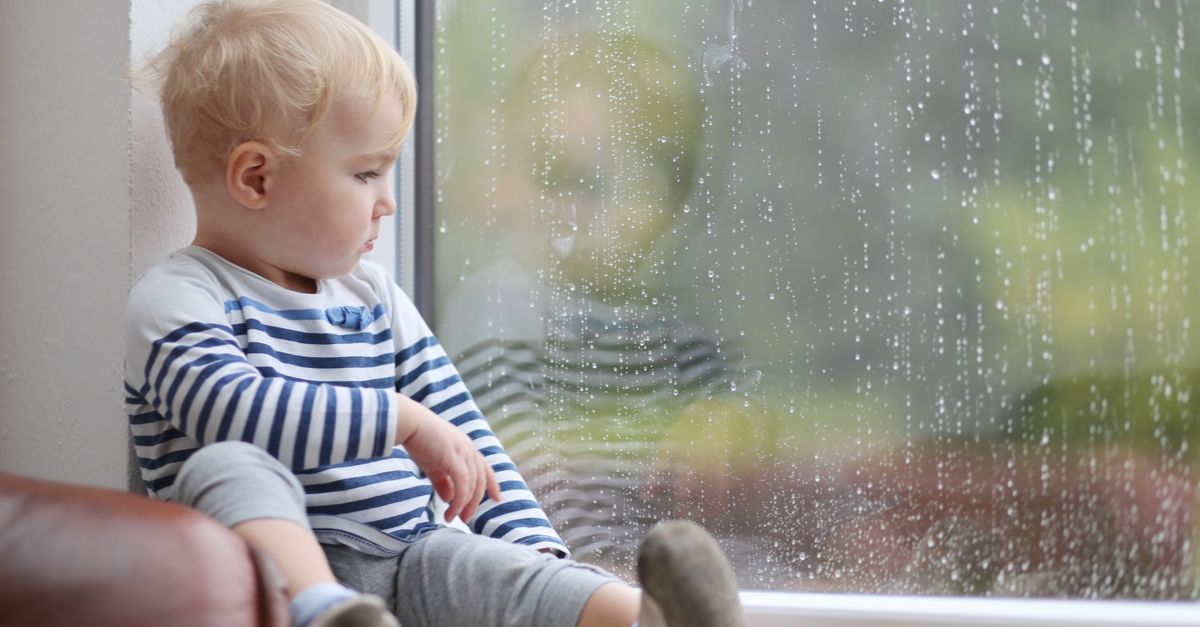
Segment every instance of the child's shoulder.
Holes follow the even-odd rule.
[[[233,292],[238,289],[233,283],[232,272],[221,264],[228,264],[212,253],[192,246],[175,252],[167,259],[151,267],[134,280],[128,295],[127,306],[127,318],[132,321],[158,321],[172,316],[218,317]]]
[[[182,288],[208,284],[215,285],[219,282],[211,263],[207,263],[200,251],[192,246],[175,252],[169,258],[154,265],[134,280],[130,295],[144,293],[156,294],[165,291],[176,291]]]

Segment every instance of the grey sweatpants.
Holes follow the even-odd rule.
[[[337,579],[349,588],[383,597],[404,627],[439,627],[449,625],[567,627],[575,625],[588,598],[602,585],[619,580],[597,567],[547,555],[524,547],[446,527],[423,534],[395,556],[382,557],[365,554],[345,546],[322,545]],[[283,465],[260,448],[241,442],[223,442],[206,445],[186,460],[176,480],[171,500],[196,508],[229,527],[257,518],[287,519],[307,528],[303,490],[297,478]]]

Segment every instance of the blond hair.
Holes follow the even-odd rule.
[[[282,155],[298,156],[303,142],[341,96],[374,98],[377,107],[390,93],[399,98],[404,114],[403,123],[384,148],[393,148],[401,142],[412,123],[416,102],[416,88],[408,68],[396,51],[356,19],[318,0],[217,0],[194,7],[167,45],[148,65],[160,84],[159,95],[177,166],[190,186],[222,172],[231,149],[246,141],[260,141]]]

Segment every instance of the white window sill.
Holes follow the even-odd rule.
[[[885,596],[838,594],[816,594],[744,591],[740,595],[750,627],[873,627],[962,626],[1091,627],[1200,626],[1200,604],[1183,602],[1165,602],[1054,600]]]

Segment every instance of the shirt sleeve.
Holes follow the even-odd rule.
[[[353,387],[307,382],[260,371],[249,362],[226,315],[225,303],[215,287],[200,277],[151,272],[131,289],[126,321],[126,364],[128,391],[138,396],[177,431],[202,445],[223,440],[242,440],[259,446],[297,472],[355,459],[388,455],[394,443],[396,408],[390,390]]]
[[[495,472],[502,494],[502,500],[497,502],[486,496],[468,523],[473,532],[541,550],[550,550],[563,557],[569,554],[567,547],[555,531],[518,470],[491,429],[446,353],[408,297],[393,285],[390,289],[394,331],[397,338],[396,375],[396,390],[430,409],[468,435]]]

